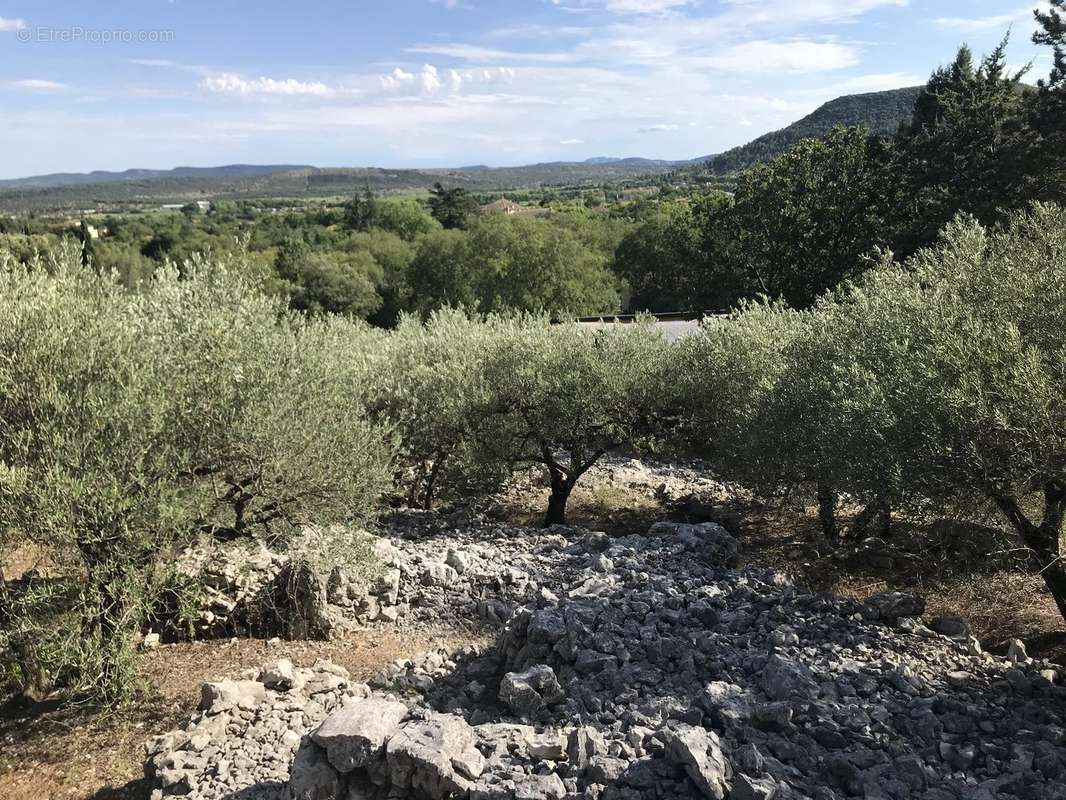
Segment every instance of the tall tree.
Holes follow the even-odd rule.
[[[467,190],[460,187],[447,189],[438,181],[431,191],[427,204],[431,213],[441,224],[445,229],[461,229],[466,227],[468,217],[476,211],[477,203]]]
[[[820,294],[863,268],[863,256],[877,243],[881,226],[876,193],[878,163],[872,157],[869,133],[866,129],[837,127],[823,140],[807,139],[773,161],[744,173],[738,181],[734,205],[724,221],[726,234],[732,243],[727,258],[748,297],[760,294],[785,300],[794,307],[806,307]]]
[[[1006,38],[975,67],[972,51],[963,45],[952,64],[934,71],[918,100],[912,124],[900,129],[886,173],[886,210],[892,218],[892,249],[906,255],[934,242],[939,232],[960,210],[970,213],[986,224],[1001,220],[1004,214],[1038,196],[1027,165],[1033,146],[1033,133],[1029,124],[1027,94],[1020,81],[1027,70],[1010,73],[1006,66]]]
[[[1066,0],[1050,0],[1050,6],[1047,12],[1035,11],[1035,16],[1040,28],[1033,36],[1034,43],[1047,45],[1053,48],[1053,66],[1049,77],[1038,82],[1038,91],[1033,118],[1033,127],[1039,136],[1032,171],[1043,181],[1042,196],[1061,202],[1066,201]]]
[[[344,223],[348,230],[364,232],[375,226],[378,220],[379,210],[377,199],[368,185],[361,194],[356,194],[349,203],[345,206]]]

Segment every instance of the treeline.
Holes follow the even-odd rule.
[[[438,188],[425,202],[414,198],[380,199],[368,191],[339,206],[273,213],[254,204],[220,202],[204,213],[193,203],[176,212],[107,217],[58,231],[55,224],[36,219],[0,220],[0,248],[22,262],[61,247],[65,239],[76,240],[83,248],[83,260],[101,271],[116,271],[126,285],[132,287],[169,263],[180,264],[199,253],[239,257],[249,270],[248,278],[268,293],[289,299],[294,311],[342,314],[384,327],[394,326],[401,313],[461,304],[485,312],[508,308],[544,311],[559,315],[618,312],[622,303],[619,282],[609,269],[614,250],[631,224],[620,209],[593,211],[583,203],[550,198],[518,215],[482,212],[475,196],[461,189]]]
[[[1044,26],[1035,41],[1054,47],[1055,67],[1035,88],[1021,82],[1027,70],[1009,72],[1005,64],[1005,41],[978,63],[965,45],[951,65],[936,70],[918,97],[911,120],[892,137],[872,136],[863,128],[837,128],[823,139],[807,139],[773,161],[740,174],[732,197],[717,193],[663,203],[657,215],[626,236],[616,253],[615,269],[632,287],[631,309],[656,311],[723,309],[760,295],[782,299],[796,308],[809,306],[825,291],[875,264],[879,250],[889,250],[905,257],[934,242],[939,231],[959,212],[970,213],[987,226],[1002,222],[1010,213],[1034,201],[1061,201],[1066,195],[1066,150],[1063,146],[1066,101],[1060,4],[1038,17]]]

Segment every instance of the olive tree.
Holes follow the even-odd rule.
[[[674,434],[686,447],[710,460],[728,477],[766,495],[804,484],[816,485],[823,531],[828,536],[835,534],[835,492],[820,468],[822,462],[809,457],[808,440],[812,439],[811,416],[802,404],[789,406],[786,400],[794,397],[793,351],[808,339],[814,320],[809,312],[796,311],[778,301],[747,302],[727,317],[707,319],[700,333],[680,342],[676,360],[675,405],[680,415]]]
[[[810,383],[823,401],[816,410],[824,426],[825,445],[819,459],[848,489],[867,494],[882,493],[921,504],[988,499],[1001,511],[1039,563],[1041,573],[1062,614],[1066,617],[1066,573],[1060,541],[1066,505],[1066,294],[1066,210],[1040,204],[1012,218],[1005,228],[989,232],[972,220],[959,218],[945,230],[941,242],[901,264],[888,257],[856,287],[821,302],[814,314],[820,321],[807,358],[797,361],[796,374],[805,369],[813,374]]]
[[[403,471],[398,482],[406,490],[408,504],[431,508],[436,499],[453,499],[496,487],[508,475],[504,464],[480,457],[473,446],[472,432],[491,402],[492,388],[486,380],[485,365],[489,352],[495,346],[498,320],[477,321],[456,308],[433,312],[425,322],[417,316],[403,316],[395,330],[382,336],[378,349],[380,361],[369,381],[370,406],[374,414],[391,428],[397,440],[399,464]]]
[[[514,317],[496,322],[494,340],[484,365],[486,385],[491,388],[491,402],[477,422],[477,446],[488,458],[516,467],[539,465],[547,471],[551,491],[544,524],[565,524],[567,502],[576,483],[606,452],[621,448],[639,448],[650,443],[662,424],[663,378],[669,363],[669,345],[651,324],[615,325],[592,329],[574,324],[551,325],[541,317]]]
[[[344,320],[310,321],[291,315],[240,278],[236,265],[196,263],[162,269],[135,293],[124,288],[114,276],[81,267],[76,251],[67,250],[48,263],[0,263],[0,487],[1,546],[6,551],[27,543],[47,555],[48,574],[26,577],[17,597],[5,597],[0,618],[0,645],[21,664],[25,683],[64,682],[115,700],[132,686],[131,642],[159,588],[159,577],[177,548],[203,536],[282,535],[309,522],[327,523],[366,516],[389,478],[389,453],[380,430],[360,410],[365,359],[359,358],[361,328]]]

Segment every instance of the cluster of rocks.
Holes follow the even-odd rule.
[[[208,800],[242,797],[284,798],[293,760],[305,732],[319,724],[345,700],[370,693],[368,686],[351,683],[348,673],[341,667],[322,661],[307,669],[295,668],[290,661],[282,660],[261,671],[251,671],[238,680],[227,680],[203,685],[198,713],[181,729],[154,738],[147,743],[145,773],[153,782],[152,800],[169,796],[186,796]]]
[[[475,508],[465,507],[448,514],[403,510],[388,515],[381,521],[384,537],[374,540],[372,574],[351,574],[340,567],[321,574],[301,554],[315,551],[318,532],[308,528],[302,540],[279,550],[248,542],[187,548],[176,566],[199,594],[193,619],[167,625],[149,635],[151,641],[185,635],[187,624],[200,639],[252,635],[293,638],[325,638],[356,628],[374,625],[439,625],[442,610],[448,613],[448,622],[461,627],[477,624],[501,625],[515,608],[532,598],[557,569],[576,570],[585,566],[581,559],[560,558],[546,564],[541,546],[558,533],[573,535],[573,529],[561,528],[549,533],[542,542],[529,531],[500,523]],[[584,476],[587,484],[608,483],[647,495],[680,512],[715,516],[701,498],[722,494],[723,485],[709,478],[699,465],[656,464],[608,456]],[[519,479],[509,491],[528,492],[531,478]],[[178,608],[160,618],[177,620]]]
[[[344,678],[327,666],[297,675],[286,690],[270,669],[246,697],[210,703],[190,728],[154,744],[151,765],[159,796],[288,800],[469,797],[477,800],[557,798],[666,798],[935,800],[1066,797],[1066,696],[1057,667],[1029,658],[1018,643],[1005,660],[983,653],[960,619],[919,620],[923,605],[909,594],[886,594],[862,603],[810,593],[772,572],[735,569],[738,542],[717,524],[658,523],[645,534],[615,538],[576,529],[510,531],[510,539],[488,541],[489,522],[457,532],[430,515],[411,515],[394,538],[399,602],[407,604],[409,619],[434,614],[440,619],[506,616],[495,648],[428,654],[387,667],[366,686],[341,685],[309,694],[315,674]],[[240,762],[245,784],[219,782]]]

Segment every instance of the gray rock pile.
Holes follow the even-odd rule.
[[[220,800],[227,798],[284,798],[293,758],[306,731],[318,725],[345,700],[370,694],[368,686],[353,684],[344,668],[322,662],[309,669],[298,669],[284,659],[259,672],[248,673],[243,679],[204,684],[198,712],[184,728],[152,739],[147,743],[145,771],[154,784],[152,799],[175,796]]]
[[[612,539],[580,530],[518,531],[492,545],[478,533],[423,535],[397,538],[398,600],[409,604],[411,619],[434,609],[446,618],[499,604],[513,607],[492,650],[433,653],[391,665],[365,687],[342,686],[309,695],[311,677],[335,673],[276,666],[261,676],[260,686],[208,691],[205,711],[189,729],[155,744],[151,766],[163,797],[181,791],[193,797],[335,800],[454,797],[487,800],[689,798],[748,799],[984,800],[994,798],[1066,798],[1066,696],[1057,667],[1031,659],[1019,645],[1005,661],[981,652],[960,619],[921,622],[922,603],[909,595],[885,594],[863,604],[808,592],[771,572],[735,569],[737,542],[720,526],[659,523],[646,534]],[[230,776],[238,759],[251,783],[225,783],[232,794],[219,794],[219,761],[225,761]],[[486,574],[503,563],[513,570],[489,581]],[[196,756],[184,756],[202,726]]]

